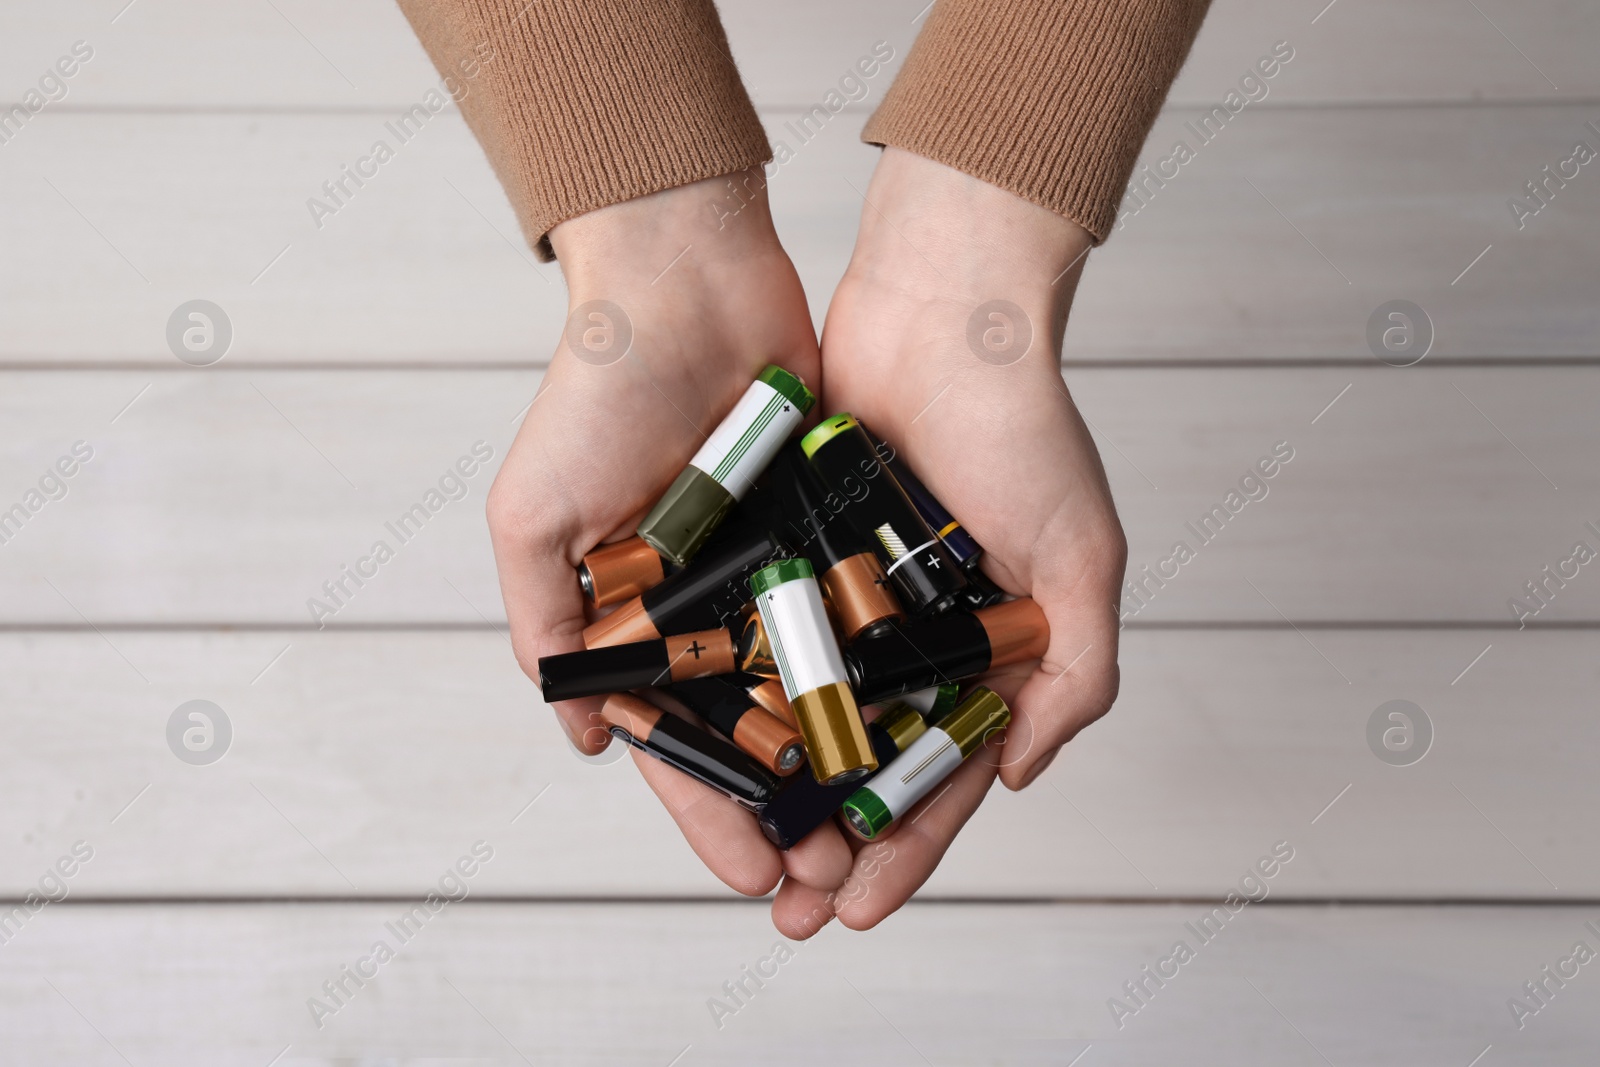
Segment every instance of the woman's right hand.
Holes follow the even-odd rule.
[[[549,368],[489,494],[488,519],[515,654],[525,673],[537,682],[539,657],[580,649],[587,616],[575,569],[584,554],[603,541],[628,535],[766,364],[778,363],[820,390],[818,345],[802,286],[771,225],[760,169],[683,186],[600,209],[556,226],[550,235],[570,288],[569,318]],[[851,854],[835,827],[782,855],[763,838],[753,818],[735,803],[637,751],[641,771],[712,872],[741,894],[762,895],[786,873],[825,893],[843,883]],[[595,699],[561,702],[554,708],[572,744],[584,755],[598,754],[611,742]]]

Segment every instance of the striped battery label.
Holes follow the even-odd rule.
[[[934,727],[929,729],[872,780],[869,786],[896,818],[903,815],[963,762],[961,750],[954,740],[941,729]]]
[[[914,558],[917,553],[937,543],[937,538],[926,541],[908,550],[902,537],[890,524],[886,523],[874,529],[874,534],[892,562],[885,572],[886,576],[892,573],[905,562]]]
[[[764,592],[756,600],[787,697],[792,701],[801,695],[824,686],[846,681],[847,675],[837,642],[827,618],[817,581],[813,577],[788,580]]]
[[[741,499],[804,417],[803,412],[790,400],[764,382],[755,381],[736,405],[691,459],[691,464],[721,484],[736,500]]]

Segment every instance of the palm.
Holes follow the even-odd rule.
[[[577,327],[564,337],[496,481],[490,504],[491,528],[514,647],[524,669],[536,679],[538,657],[581,648],[580,631],[589,619],[573,571],[583,554],[599,542],[629,533],[764,364],[777,362],[814,384],[819,376],[815,335],[798,279],[785,255],[773,253],[697,263],[687,258],[658,279],[659,265],[645,261],[608,277],[605,287],[573,286]],[[763,838],[752,816],[730,801],[664,765],[635,753],[640,770],[713,873],[744,894],[768,893],[783,875],[836,886],[849,866],[849,854],[836,832],[782,855]],[[599,700],[565,702],[556,708],[574,745],[583,753],[598,753],[611,740],[596,716]]]
[[[767,263],[747,265],[729,278],[718,269],[683,271],[676,285],[670,274],[655,285],[613,284],[601,293],[574,293],[574,327],[562,341],[497,480],[491,499],[492,525],[514,644],[531,675],[538,657],[574,648],[586,619],[572,568],[593,545],[631,529],[765,362],[779,362],[814,381],[817,375],[815,344],[799,283],[782,254]],[[741,315],[747,306],[768,306],[770,316]]]
[[[1049,329],[1033,328],[1030,350],[979,358],[968,345],[968,321],[977,302],[950,294],[912,296],[873,282],[847,278],[833,298],[823,344],[824,405],[828,411],[851,410],[897,449],[928,486],[986,549],[986,568],[1009,592],[1028,596],[1040,587],[1077,589],[1080,575],[1106,563],[1102,546],[1115,518],[1097,451],[1058,374]],[[1108,600],[1073,604],[1074,610],[1111,611]],[[1058,641],[1052,643],[1052,657],[1067,650]],[[1053,546],[1049,554],[1035,553],[1039,544]]]
[[[825,411],[852,411],[892,445],[986,549],[985,568],[1009,593],[1035,596],[1050,619],[1051,643],[1043,663],[1000,672],[988,681],[1011,701],[1015,718],[1000,753],[979,753],[952,778],[953,786],[918,805],[888,842],[860,851],[838,908],[842,921],[855,928],[873,925],[902,904],[927,878],[999,772],[1013,789],[1027,783],[1023,761],[1035,745],[1054,747],[1106,710],[1115,690],[1116,636],[1114,600],[1122,572],[1124,546],[1097,452],[1057,372],[1056,328],[1046,302],[1032,315],[1032,345],[978,355],[968,341],[968,321],[982,301],[951,285],[903,283],[852,272],[845,277],[831,302],[822,347]],[[793,924],[819,896],[798,886],[788,901],[779,897],[779,925]]]
[[[864,847],[829,823],[783,854],[766,842],[750,813],[700,783],[636,752],[635,763],[711,871],[741,893],[760,895],[782,882],[773,904],[774,923],[790,937],[807,937],[836,914],[851,927],[869,927],[897,909],[925,881],[998,774],[1013,789],[1043,770],[1049,753],[1108,708],[1116,690],[1116,601],[1126,552],[1097,455],[1059,376],[1056,352],[1086,235],[1059,217],[926,160],[889,149],[870,190],[900,219],[869,227],[877,206],[865,215],[856,258],[833,298],[820,358],[801,287],[759,200],[724,230],[720,182],[697,183],[581,216],[554,230],[579,320],[563,341],[490,495],[490,523],[514,647],[525,671],[537,678],[537,658],[578,648],[587,618],[573,569],[593,545],[630,531],[765,362],[777,362],[821,388],[823,413],[851,410],[892,443],[987,549],[985,568],[1009,593],[1034,596],[1050,620],[1051,642],[1042,666],[1022,665],[990,681],[1011,701],[1015,715],[1002,749],[977,755],[951,777],[951,785],[911,811],[890,838]],[[998,291],[1021,303],[1033,336],[1027,349],[981,359],[966,339],[973,310]],[[607,746],[595,701],[573,701],[556,708],[575,746],[589,754]],[[632,342],[618,339],[625,319]]]

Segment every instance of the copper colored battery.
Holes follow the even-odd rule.
[[[970,614],[952,614],[911,621],[883,635],[859,638],[843,650],[852,685],[860,702],[873,703],[903,694],[976,676],[990,669],[1041,657],[1049,646],[1049,627],[1043,611],[1033,599],[1023,598],[987,607]]]
[[[913,615],[937,614],[953,606],[967,581],[953,555],[910,500],[871,442],[860,422],[846,412],[825,419],[802,438],[801,447],[819,484],[844,501],[842,515],[883,564],[885,576],[893,582],[900,603]],[[872,484],[866,492],[852,496],[851,486],[864,484],[864,479]]]
[[[746,618],[736,645],[736,657],[737,667],[740,671],[770,679],[778,679],[780,675],[778,664],[763,622],[758,613],[752,613]]]
[[[831,510],[801,450],[794,448],[782,451],[771,467],[770,476],[775,494],[785,513],[790,528],[784,531],[786,540],[811,560],[838,629],[846,641],[866,633],[879,633],[906,616],[876,555],[843,514]]]
[[[734,672],[735,668],[733,639],[727,629],[716,629],[542,657],[538,662],[541,689],[546,701],[556,702]]]
[[[983,624],[990,646],[990,668],[1041,658],[1048,649],[1050,637],[1049,625],[1042,608],[1031,598],[1019,598],[979,610],[975,615]]]
[[[821,583],[835,612],[845,639],[852,639],[864,633],[877,632],[886,628],[887,623],[903,619],[904,615],[890,588],[882,567],[872,552],[864,551],[840,561],[822,574]]]
[[[797,770],[806,758],[800,730],[774,716],[755,702],[745,688],[736,682],[737,676],[695,679],[675,684],[666,690],[711,726],[768,769],[779,775],[787,775]]]
[[[746,615],[735,644],[735,656],[739,671],[751,676],[778,682],[781,677],[781,670],[765,624],[759,613],[753,612]],[[836,634],[843,628],[831,602],[824,600],[824,608],[830,627]],[[792,708],[787,707],[777,714],[787,719],[793,715]],[[781,681],[775,692],[782,694]],[[787,706],[787,695],[783,697]]]
[[[649,616],[644,606],[641,595],[632,598],[604,617],[588,625],[582,632],[582,638],[587,649],[593,649],[660,637],[660,633]]]
[[[745,688],[751,699],[768,712],[792,727],[797,726],[798,721],[780,680],[751,673],[744,673],[738,676],[739,683]]]
[[[600,713],[611,733],[749,808],[759,809],[776,794],[777,780],[749,756],[733,745],[631,694],[614,694],[606,699]]]
[[[647,543],[635,536],[618,542],[599,546],[583,557],[578,569],[579,582],[587,599],[596,608],[608,606],[641,594],[663,580],[666,575],[663,558]]]
[[[780,538],[758,519],[759,512],[746,501],[688,567],[674,573],[650,589],[618,606],[612,613],[586,627],[582,637],[588,649],[735,624],[741,608],[750,600],[745,580],[768,561],[786,551]]]
[[[781,679],[781,671],[765,624],[759,613],[752,611],[745,616],[736,644],[735,653],[738,669],[749,674],[775,680]],[[837,634],[843,627],[831,601],[824,599],[824,610],[831,630]]]

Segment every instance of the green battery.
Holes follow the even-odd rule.
[[[685,566],[738,500],[742,499],[816,401],[801,379],[776,365],[768,365],[692,458],[690,462],[637,528],[637,534],[661,555],[679,566]]]
[[[854,832],[870,841],[927,795],[979,747],[987,737],[1009,723],[1011,713],[1004,700],[987,687],[978,687],[953,711],[937,724],[929,725],[926,731],[869,782],[856,790],[842,806],[842,813]]]

